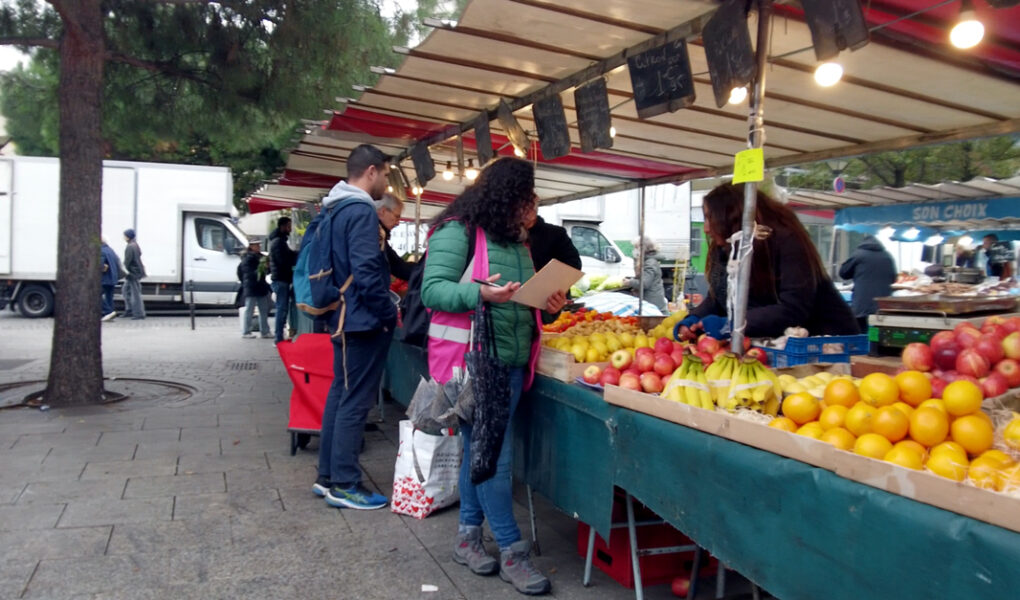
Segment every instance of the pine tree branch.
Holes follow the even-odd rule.
[[[214,82],[201,76],[197,73],[193,71],[184,70],[166,63],[152,62],[115,52],[107,52],[106,57],[108,61],[121,63],[157,73],[189,80],[197,82],[205,85],[213,86]]]
[[[59,49],[59,43],[55,40],[44,37],[28,37],[9,36],[5,37],[0,37],[0,45],[28,46],[29,47],[43,47],[55,49]]]

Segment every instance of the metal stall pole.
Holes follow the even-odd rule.
[[[770,24],[773,8],[773,0],[758,0],[758,17],[756,59],[757,64],[748,123],[748,148],[762,148],[764,139],[763,120],[763,108],[768,50],[770,43]],[[751,269],[751,256],[740,262],[733,318],[731,350],[739,354],[743,354],[743,342],[746,319]],[[753,245],[753,233],[755,225],[757,182],[744,183],[745,192],[741,239],[741,255],[745,244]]]
[[[421,254],[420,247],[420,238],[421,210],[421,193],[416,194],[415,209],[415,240],[414,244],[415,252],[415,256],[420,259]]]
[[[639,293],[638,316],[643,315],[643,294],[644,290],[643,275],[643,267],[645,240],[645,192],[646,188],[643,184],[639,189],[639,246],[637,254],[637,258],[641,265],[637,263],[634,265],[639,267],[634,274],[638,277],[639,285]]]

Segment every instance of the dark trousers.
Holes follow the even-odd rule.
[[[102,300],[101,304],[102,308],[101,312],[103,316],[108,314],[114,312],[114,293],[115,285],[102,284]]]
[[[859,328],[861,334],[867,334],[869,328],[868,319],[868,315],[860,317],[857,317],[857,321]]]
[[[275,342],[280,343],[284,338],[284,334],[290,308],[291,294],[291,285],[289,282],[273,281],[272,286],[275,296]]]
[[[375,330],[367,332],[346,333],[346,353],[340,337],[334,338],[334,378],[328,394],[322,420],[318,472],[319,476],[328,478],[332,484],[348,488],[361,482],[361,472],[358,462],[368,413],[376,400],[388,349],[393,335],[392,331]]]

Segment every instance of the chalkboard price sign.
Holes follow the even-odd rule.
[[[810,29],[817,60],[828,60],[836,57],[842,49],[850,48],[855,51],[869,42],[869,32],[859,0],[801,0],[807,23]]]
[[[501,125],[507,134],[514,146],[523,150],[527,150],[530,141],[524,129],[521,127],[509,106],[505,101],[501,100],[497,110],[497,117]]]
[[[600,148],[611,148],[613,144],[613,139],[610,134],[611,122],[610,110],[606,83],[604,79],[599,78],[576,89],[574,94],[575,110],[577,115],[580,138],[581,152],[588,153]]]
[[[551,159],[566,156],[570,151],[571,146],[568,127],[562,102],[559,94],[555,94],[534,103],[532,109],[533,115],[536,125],[541,151],[544,159]]]
[[[696,98],[689,57],[685,40],[679,39],[628,58],[628,64],[636,108],[640,118],[648,118],[667,112],[673,112],[693,104]]]
[[[728,0],[716,12],[705,26],[702,35],[716,105],[721,108],[728,102],[731,91],[735,88],[747,86],[753,79],[755,68],[754,54],[747,24],[746,0]]]
[[[429,181],[434,178],[436,174],[433,161],[426,145],[422,144],[416,144],[412,150],[411,157],[415,170],[419,185],[423,186]]]
[[[476,119],[474,127],[477,153],[480,167],[488,163],[494,156],[491,139],[489,123],[489,119],[487,111],[483,111]]]

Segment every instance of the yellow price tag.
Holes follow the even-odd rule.
[[[759,148],[753,148],[739,152],[735,155],[735,159],[732,183],[756,182],[764,180],[764,158],[763,149]]]

